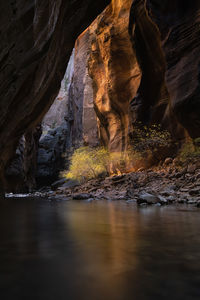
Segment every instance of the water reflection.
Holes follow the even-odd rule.
[[[0,291],[1,299],[45,299],[53,300],[72,299],[117,300],[170,299],[200,299],[200,239],[199,235],[200,215],[199,211],[155,207],[139,209],[132,204],[123,202],[69,202],[51,203],[47,201],[19,200],[15,201],[9,199],[1,206],[0,213]]]

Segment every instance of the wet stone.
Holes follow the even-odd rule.
[[[73,200],[86,200],[92,198],[92,195],[87,193],[78,193],[80,194],[76,194],[72,195]]]
[[[159,198],[156,196],[149,193],[142,193],[144,194],[140,194],[138,199],[137,202],[139,204],[144,203],[151,204],[155,204],[159,202]]]

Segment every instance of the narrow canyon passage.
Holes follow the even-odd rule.
[[[1,4],[6,16],[2,20],[2,65],[1,106],[2,112],[0,126],[0,192],[30,192],[41,186],[50,185],[59,178],[60,172],[69,167],[68,155],[70,151],[84,145],[95,147],[101,145],[113,153],[120,153],[125,156],[131,145],[135,146],[135,137],[144,125],[151,129],[152,125],[169,132],[172,142],[168,143],[169,147],[157,151],[156,155],[146,154],[142,157],[147,160],[142,167],[157,164],[169,156],[175,158],[183,143],[189,139],[193,142],[199,138],[199,98],[199,20],[198,13],[200,8],[197,2],[187,6],[187,12],[182,8],[180,1],[176,0],[172,6],[164,2],[137,0],[125,0],[99,1],[95,4],[88,0],[84,5],[77,0],[66,5],[63,0],[53,6],[50,0],[43,4],[30,2],[23,6],[18,3],[13,6]],[[11,34],[15,24],[17,33]],[[113,172],[117,172],[118,167],[113,166]],[[134,169],[130,163],[129,170]],[[163,134],[158,131],[158,136]]]
[[[158,300],[200,300],[200,238],[199,234],[200,216],[200,41],[200,1],[172,0],[9,0],[0,2],[0,300],[7,300]]]

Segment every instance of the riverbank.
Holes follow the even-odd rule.
[[[200,208],[200,163],[194,163],[187,166],[179,168],[172,165],[152,168],[153,169],[142,170],[135,172],[103,178],[94,179],[82,184],[73,181],[62,179],[55,183],[50,187],[44,187],[40,190],[34,193],[26,194],[6,194],[6,198],[32,198],[30,199],[43,198],[51,201],[58,200],[83,200],[87,201],[104,200],[113,201],[122,200],[135,203],[140,206],[155,205],[157,206],[175,204],[186,204],[195,206]]]
[[[63,198],[75,200],[86,200],[90,201],[95,200],[119,200],[134,201],[139,205],[166,205],[174,203],[179,203],[195,205],[195,206],[200,207],[200,166],[197,164],[191,164],[183,168],[172,167],[174,166],[159,167],[121,175],[104,178],[100,178],[91,180],[86,183],[79,185],[75,184],[69,187],[71,184],[63,182],[56,190],[51,192],[50,197],[53,198]]]

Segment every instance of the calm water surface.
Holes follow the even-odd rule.
[[[15,200],[9,199],[0,204],[0,300],[41,300],[87,300],[113,300],[176,299],[185,300],[200,299],[200,211],[182,207],[159,207],[137,208],[134,204],[123,202],[50,202],[42,200]]]

